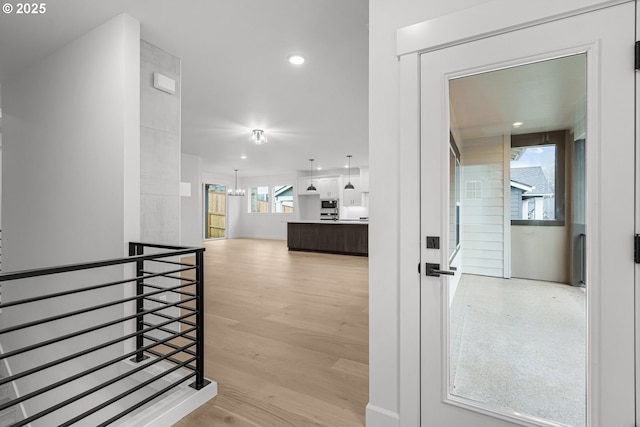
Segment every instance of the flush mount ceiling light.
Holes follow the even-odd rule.
[[[348,176],[349,176],[347,185],[345,185],[344,189],[347,190],[354,190],[354,186],[351,184],[350,179],[350,160],[352,156],[353,155],[347,155],[348,161]]]
[[[293,54],[288,57],[288,60],[291,64],[296,65],[300,65],[304,64],[305,60],[306,60],[304,56],[297,54]]]
[[[267,142],[267,139],[262,129],[253,129],[252,132],[252,136],[251,138],[256,145],[260,145]]]
[[[518,128],[522,126],[525,123],[521,122],[515,122],[511,125],[515,128]]]
[[[310,175],[311,179],[310,180],[310,184],[307,188],[307,192],[315,192],[318,190],[317,189],[313,184],[313,163],[315,159],[309,159],[310,163]]]
[[[239,189],[238,187],[237,180],[237,174],[238,170],[236,168],[235,171],[235,188],[231,189],[228,190],[228,195],[231,196],[243,196],[245,195],[245,191],[243,189]]]

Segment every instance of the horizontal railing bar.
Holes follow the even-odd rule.
[[[178,381],[173,383],[136,404],[125,410],[101,424],[97,427],[105,427],[111,424],[117,420],[141,407],[148,403],[152,401],[163,394],[176,387],[187,380],[193,378],[197,373],[192,373]]]
[[[158,357],[162,356],[164,354],[154,350],[148,350],[147,353],[152,355]],[[166,360],[175,364],[181,364],[184,362],[183,361],[169,357]],[[197,371],[196,370],[195,366],[189,365],[185,365],[184,367],[189,369],[193,371]]]
[[[101,389],[130,376],[160,361],[160,359],[137,367],[132,370],[122,374],[94,387],[57,404],[35,414],[21,421],[21,424],[14,424],[17,425],[24,425],[58,410],[91,394]],[[91,414],[105,407],[103,403],[99,409],[93,409],[84,413],[85,415],[81,414],[73,419],[62,425],[70,425]]]
[[[143,347],[139,350],[135,350],[103,363],[99,365],[54,383],[25,395],[15,398],[3,404],[0,404],[0,412],[7,408],[23,402],[39,395],[45,393],[65,384],[72,382],[82,377],[97,371],[133,356],[134,356],[140,351],[146,351],[151,349],[156,346],[164,345],[177,350],[181,350],[188,354],[192,353],[190,350],[182,349],[168,342],[174,339],[196,330],[194,327],[193,329],[182,332],[180,334],[160,340]],[[24,372],[1,380],[0,385],[24,377]],[[37,367],[35,372],[46,368]],[[98,350],[101,348],[93,348],[90,352]],[[107,346],[116,344],[112,342]],[[34,373],[30,371],[27,375]],[[63,363],[58,361],[56,364]],[[102,348],[106,347],[100,346]]]
[[[196,296],[196,294],[194,293],[183,291],[172,291],[172,293],[188,296]],[[146,283],[142,284],[146,287],[148,287],[156,289],[166,289],[161,286],[157,285],[153,285]],[[197,282],[194,281],[192,284],[182,284],[186,286],[192,285],[195,285]]]
[[[128,302],[146,298],[147,296],[160,294],[166,291],[155,291],[148,293],[138,295],[120,300],[114,301],[70,312],[64,313],[54,316],[17,325],[0,330],[0,335],[40,325],[46,323],[63,319],[74,316],[83,314]],[[166,288],[167,290],[178,289],[186,285],[175,285],[177,286]],[[181,301],[177,303],[183,303]]]
[[[36,344],[19,349],[6,353],[0,354],[0,360],[14,356],[25,352],[30,351],[68,339],[101,329],[110,326],[130,320],[136,319],[142,315],[153,313],[160,310],[166,309],[168,307],[158,307],[119,319],[69,334]],[[177,305],[182,302],[178,302],[171,305]],[[194,315],[192,313],[187,316]],[[195,300],[196,298],[191,299]]]
[[[187,249],[200,251],[200,250],[204,251],[205,248],[201,247],[179,246],[154,243],[133,242],[129,242],[130,245],[143,246],[143,247],[154,248],[162,249],[175,250]]]
[[[157,316],[162,317],[166,319],[175,319],[175,317],[163,313],[157,312],[152,314],[155,316]],[[178,322],[185,324],[189,326],[196,326],[196,323],[194,322],[183,320]]]
[[[150,340],[156,342],[160,345],[164,345],[174,349],[176,349],[180,347],[170,342],[166,342],[160,343],[161,340],[158,339],[154,337],[149,336],[145,336],[145,339]],[[185,350],[184,352],[192,356],[197,356],[196,352],[189,350]],[[171,337],[167,338],[170,339],[174,339]],[[192,339],[194,338],[192,337],[187,337]]]
[[[155,298],[145,297],[144,300],[147,301],[153,302],[159,304],[165,305],[168,304],[168,301],[162,300]],[[194,309],[193,311],[195,311]]]
[[[179,276],[174,276],[170,274],[171,272],[156,273],[151,271],[143,270],[142,273],[147,274],[152,274],[168,278],[177,280],[190,281],[194,282],[196,281],[192,278],[183,277]],[[195,269],[195,267],[191,268],[182,270],[180,271],[186,271]]]
[[[43,300],[89,291],[111,286],[133,282],[140,279],[148,279],[160,276],[167,273],[173,273],[191,270],[189,269],[179,269],[177,270],[171,271],[164,273],[160,273],[152,275],[142,276],[135,277],[93,286],[76,289],[35,297],[0,304],[0,309],[21,304],[35,302]]]
[[[158,324],[152,327],[123,336],[110,341],[81,351],[61,358],[16,374],[0,379],[0,385],[11,382],[63,363],[70,361],[74,359],[119,343],[135,337],[152,331],[160,327],[166,326],[174,322],[172,321],[167,321]],[[138,354],[137,350],[127,356],[127,357]],[[183,315],[184,319],[192,315]]]
[[[176,331],[173,331],[169,329],[162,327],[158,327],[157,329],[161,331],[172,335],[176,333]],[[190,336],[186,336],[183,338],[188,339],[189,339],[193,341],[197,340],[194,337]],[[154,324],[146,322],[143,322],[144,326],[154,326]],[[147,338],[146,335],[145,338]]]
[[[163,263],[180,265],[185,266],[190,266],[195,267],[195,265],[194,264],[178,262],[174,261],[160,260],[149,260],[153,262]]]
[[[190,311],[196,313],[197,309],[193,307],[180,305],[176,305],[176,307],[182,310],[185,310]],[[197,299],[197,297],[190,297],[190,298],[182,300],[181,299],[178,303],[183,304],[181,303],[189,302],[194,300],[194,298]],[[159,301],[157,302],[166,303],[166,301],[157,300]]]
[[[199,252],[204,252],[206,248],[183,248],[176,249],[171,252],[151,254],[149,255],[138,255],[121,258],[99,261],[80,263],[54,267],[50,267],[0,274],[0,282],[41,276],[98,268],[131,263],[140,261],[151,260],[158,258],[162,258],[190,254],[195,254]],[[159,246],[150,246],[153,247],[161,247]]]
[[[65,427],[75,423],[98,411],[139,390],[161,378],[181,368],[183,366],[174,366],[161,374],[153,377],[128,390],[117,395],[101,404],[94,407],[87,411],[60,425],[59,427]],[[186,363],[185,364],[192,362],[194,358]],[[177,383],[183,382],[185,380],[182,380]]]

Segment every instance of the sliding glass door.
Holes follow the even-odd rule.
[[[226,185],[216,184],[204,184],[204,236],[205,239],[215,239],[226,238],[226,224],[227,214],[226,210],[227,204],[227,193]]]

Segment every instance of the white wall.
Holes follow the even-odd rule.
[[[247,191],[247,196],[242,198],[240,209],[239,227],[237,237],[267,239],[286,240],[287,236],[287,221],[296,220],[299,218],[299,207],[294,203],[294,214],[272,213],[248,213],[248,206],[250,187],[266,186],[270,187],[271,194],[273,191],[273,187],[277,185],[294,185],[294,191],[296,191],[297,183],[297,177],[295,173],[290,174],[256,177],[247,177],[239,180],[239,185]],[[294,197],[294,201],[300,199]]]
[[[556,282],[561,283],[569,283],[567,256],[568,252],[567,243],[567,231],[566,226],[511,226],[512,255],[511,259],[512,267],[512,277]]]
[[[201,166],[202,162],[200,157],[183,153],[181,156],[181,182],[188,183],[191,191],[189,196],[181,195],[181,239],[180,244],[187,246],[202,246],[203,234],[203,215],[202,200],[203,194],[201,180]]]
[[[399,285],[399,210],[399,194],[397,190],[403,181],[414,177],[402,176],[399,166],[399,67],[396,55],[396,29],[482,3],[488,0],[369,0],[369,55],[369,102],[370,218],[369,262],[370,292],[370,360],[370,396],[367,411],[367,427],[399,425]]]
[[[140,97],[139,72],[140,61],[139,22],[125,15],[120,15],[3,82],[2,106],[3,116],[3,148],[4,166],[2,170],[3,270],[10,271],[120,257],[128,253],[127,241],[139,239],[139,123]],[[107,268],[87,274],[67,275],[63,278],[5,283],[2,290],[3,302],[40,294],[43,289],[53,291],[121,279],[123,268]],[[1,318],[3,326],[111,300],[121,299],[124,292],[122,286],[92,292],[91,299],[82,294],[52,303],[35,304],[27,308],[5,309]],[[122,307],[93,312],[90,316],[58,322],[52,328],[59,334],[122,316]],[[33,362],[45,362],[75,348],[75,341],[9,360],[14,371],[20,371]],[[32,328],[29,333],[3,336],[4,351],[8,351],[51,336],[51,328]],[[71,371],[95,363],[92,356],[86,360],[46,371],[45,383],[70,375]],[[112,327],[99,334],[83,335],[82,347],[122,334],[122,327]],[[36,383],[30,378],[17,384],[23,393],[35,387]],[[122,345],[109,347],[113,355],[122,353]],[[51,419],[50,426],[59,424]]]
[[[1,128],[0,131],[0,230],[1,232],[2,220],[2,190],[2,137]],[[1,269],[1,265],[0,263],[0,267]]]

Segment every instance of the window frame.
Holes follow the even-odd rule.
[[[272,191],[272,187],[267,185],[256,185],[254,186],[249,186],[249,191],[247,192],[248,202],[248,214],[254,214],[263,215],[272,213],[271,208]],[[267,188],[267,210],[264,212],[256,211],[252,211],[252,190],[254,187],[256,190],[256,195],[259,194],[257,190],[259,188]]]
[[[295,184],[288,184],[284,185],[272,185],[271,190],[272,195],[271,196],[270,209],[271,209],[270,213],[278,215],[293,215],[295,211]],[[286,187],[290,186],[292,191],[292,201],[291,199],[292,207],[291,205],[292,212],[276,212],[276,195],[275,195],[277,187]]]
[[[555,219],[548,220],[511,219],[511,225],[528,226],[565,226],[565,206],[566,202],[565,179],[565,143],[568,132],[565,130],[556,130],[558,131],[540,132],[524,134],[511,135],[511,148],[524,147],[532,147],[546,145],[553,145],[556,147],[554,192],[555,204]],[[509,162],[509,171],[511,171],[511,165]],[[511,173],[509,177],[511,180]]]

